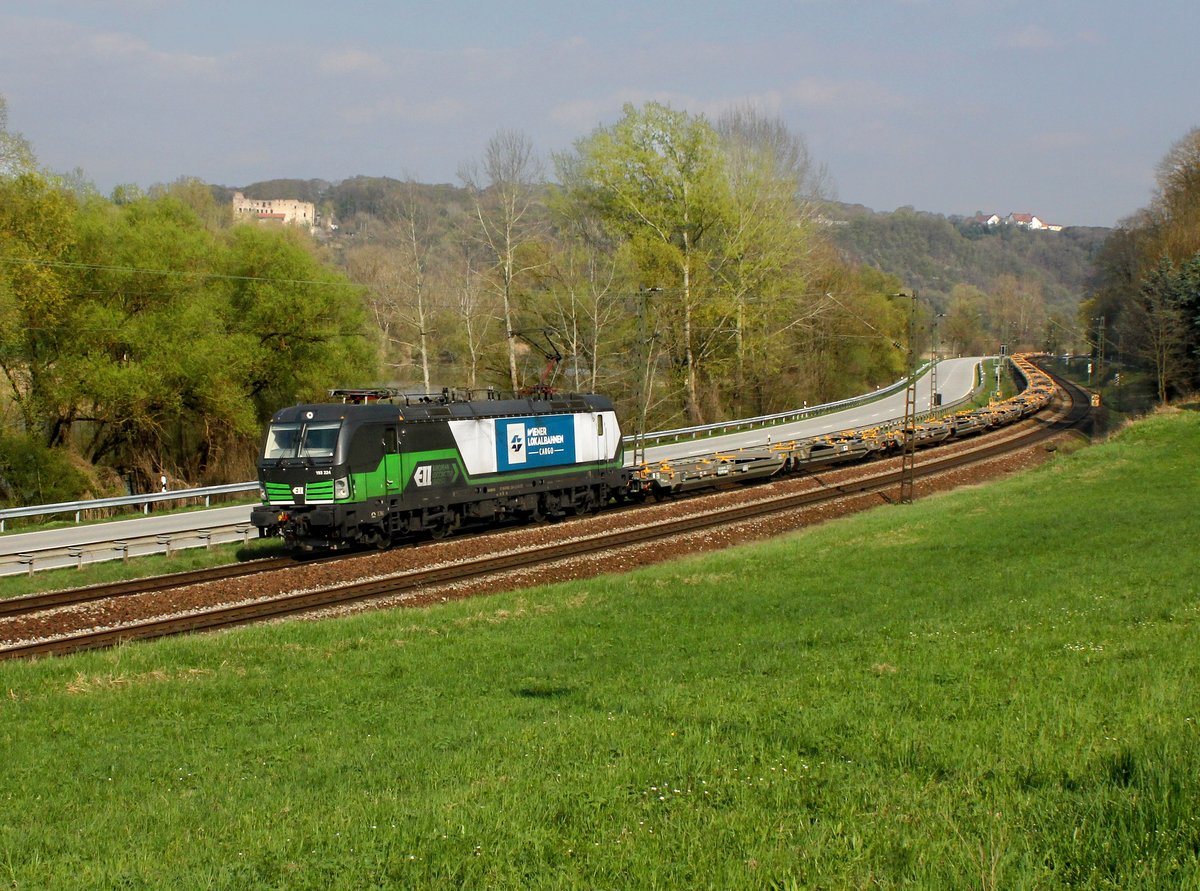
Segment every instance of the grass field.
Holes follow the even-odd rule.
[[[1112,440],[1001,483],[876,511],[777,540],[616,576],[411,611],[381,612],[321,623],[288,623],[0,668],[0,884],[14,888],[859,888],[1200,888],[1200,468],[1200,413],[1151,417]]]

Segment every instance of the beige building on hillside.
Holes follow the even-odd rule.
[[[232,204],[235,220],[251,220],[303,226],[312,232],[316,225],[316,215],[314,203],[289,199],[264,200],[248,199],[240,192],[235,192],[232,200]]]

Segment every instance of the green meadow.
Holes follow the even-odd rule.
[[[291,622],[0,667],[0,886],[17,889],[146,888],[230,889],[1071,888],[1200,888],[1200,412],[1175,412],[1140,421],[1102,445],[1060,455],[1040,469],[993,484],[874,511],[773,540],[619,575],[414,610],[382,611],[322,622]]]

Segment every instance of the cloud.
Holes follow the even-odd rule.
[[[662,90],[650,91],[633,88],[624,88],[601,97],[573,99],[556,104],[549,109],[547,117],[556,124],[580,133],[589,132],[596,127],[613,123],[621,115],[621,111],[626,103],[639,107],[650,102],[654,102],[695,113],[703,112],[694,98],[675,92]]]
[[[812,110],[892,110],[908,107],[912,102],[870,81],[853,79],[841,80],[818,77],[802,78],[780,88],[760,92],[712,97],[703,99],[684,93],[664,90],[652,91],[629,88],[612,92],[602,97],[573,99],[559,103],[549,110],[548,116],[554,123],[577,132],[587,132],[606,121],[615,120],[624,104],[631,103],[636,107],[654,101],[695,114],[703,114],[712,120],[731,107],[748,104],[768,114],[779,115],[791,109]]]
[[[1034,52],[1061,50],[1072,46],[1099,47],[1106,45],[1107,41],[1102,32],[1092,29],[1086,29],[1067,35],[1056,35],[1041,26],[1030,24],[1019,29],[1000,36],[996,42],[1002,48]]]
[[[388,73],[389,67],[385,61],[375,54],[351,47],[322,52],[318,57],[317,66],[320,72],[327,75],[359,75],[382,76]]]
[[[221,65],[216,57],[184,53],[171,53],[154,50],[146,41],[126,33],[104,32],[87,37],[85,44],[89,57],[107,65],[120,64],[150,67],[161,75],[179,75],[190,77],[217,73]]]

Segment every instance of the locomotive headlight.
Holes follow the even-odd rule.
[[[259,498],[263,503],[267,503],[267,495],[265,487],[260,485],[258,489]]]
[[[350,491],[349,480],[345,476],[334,480],[334,495],[336,499],[344,499],[349,497]]]

